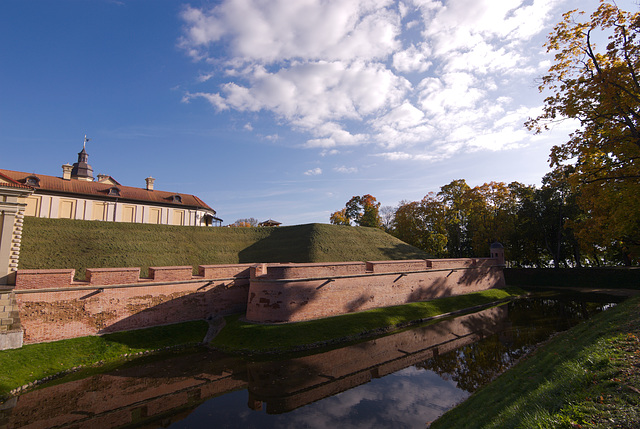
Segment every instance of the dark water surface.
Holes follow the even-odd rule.
[[[373,427],[422,428],[465,399],[474,391],[510,367],[518,359],[555,333],[566,329],[613,305],[613,298],[555,296],[517,300],[502,306],[416,328],[359,344],[299,358],[253,361],[232,357],[216,352],[201,352],[138,364],[131,363],[114,371],[29,392],[0,405],[0,428],[81,428],[138,427],[202,428],[208,427],[277,428],[369,428]]]

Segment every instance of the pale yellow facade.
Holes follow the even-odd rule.
[[[207,210],[156,206],[152,204],[148,204],[129,202],[121,202],[114,198],[107,202],[79,196],[40,194],[38,189],[35,189],[33,194],[26,197],[19,197],[19,203],[24,206],[24,215],[36,217],[60,219],[88,220],[159,224],[183,226],[207,226],[206,216],[213,217],[212,213]],[[9,182],[0,177],[0,184]]]

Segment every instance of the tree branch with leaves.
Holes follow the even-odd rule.
[[[560,168],[572,163],[575,169],[568,179],[578,196],[578,202],[586,214],[583,220],[575,224],[576,232],[583,244],[594,245],[594,228],[599,228],[599,246],[617,245],[627,249],[626,258],[635,253],[640,242],[640,65],[640,13],[623,12],[615,5],[602,0],[597,10],[585,21],[583,12],[573,10],[566,13],[550,35],[546,46],[548,51],[555,54],[553,63],[539,88],[541,92],[550,92],[541,115],[526,122],[526,126],[537,133],[546,130],[556,122],[569,119],[578,120],[579,126],[569,137],[568,141],[552,148],[550,159],[552,168]],[[599,46],[593,41],[601,38],[607,40],[606,46]]]

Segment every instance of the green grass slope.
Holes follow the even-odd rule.
[[[426,253],[399,240],[378,229],[320,224],[312,224],[274,228],[210,228],[68,220],[25,217],[19,269],[75,268],[78,280],[84,278],[84,268],[121,267],[137,266],[142,268],[142,275],[146,275],[148,266],[192,265],[196,270],[198,265],[261,262],[308,262],[355,261],[429,258]]]
[[[475,393],[458,407],[452,409],[431,425],[431,429],[463,428],[467,429],[542,428],[640,428],[640,323],[640,297],[634,297],[554,337],[521,362]]]
[[[377,228],[356,227],[322,224],[312,224],[313,228],[310,235],[310,245],[309,262],[356,261],[399,260],[406,259],[421,259],[433,257],[423,251],[400,240]]]

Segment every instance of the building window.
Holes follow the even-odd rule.
[[[103,202],[94,202],[92,211],[93,211],[92,219],[95,220],[101,221],[105,221],[107,220],[107,216],[108,208],[107,203]]]
[[[185,225],[185,214],[184,210],[174,210],[173,213],[173,225],[181,225],[179,226]]]
[[[38,187],[39,187],[40,179],[36,176],[35,176],[31,175],[33,176],[28,176],[25,180],[25,184],[29,186]]]
[[[120,196],[120,192],[119,188],[115,187],[111,187],[113,188],[109,188],[108,193],[109,196]]]
[[[172,197],[172,201],[175,203],[182,203],[182,199],[180,195],[175,195]]]
[[[60,200],[58,214],[58,218],[63,219],[75,219],[75,215],[76,201],[74,200]]]
[[[162,217],[161,214],[161,209],[151,207],[149,210],[149,223],[154,224],[161,224]]]
[[[135,222],[136,218],[136,206],[130,205],[124,205],[122,208],[122,222]]]

